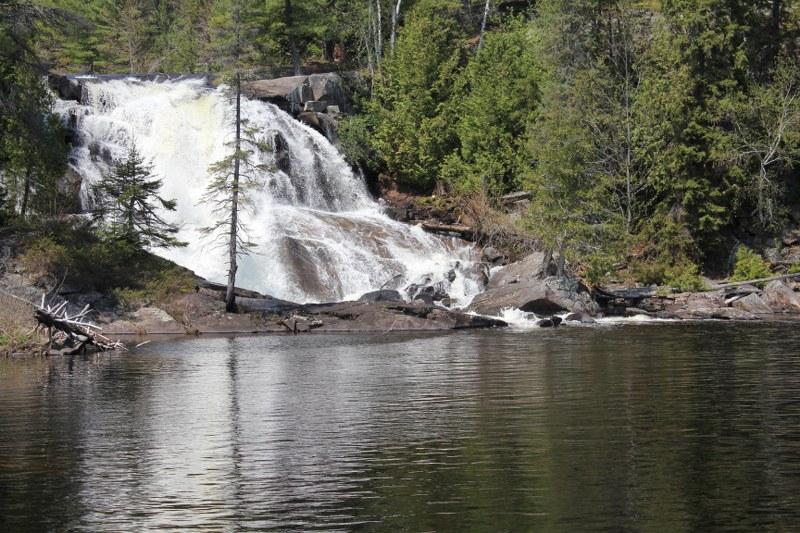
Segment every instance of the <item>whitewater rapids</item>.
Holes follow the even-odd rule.
[[[284,146],[289,158],[279,164],[275,148],[254,154],[256,161],[270,168],[258,175],[259,186],[249,193],[250,202],[243,215],[248,239],[257,245],[255,253],[241,260],[236,285],[297,302],[320,302],[352,299],[379,288],[401,288],[423,281],[444,283],[455,305],[466,305],[482,287],[471,274],[476,259],[474,249],[455,239],[445,239],[425,233],[422,228],[400,223],[388,218],[334,146],[320,134],[271,104],[244,98],[241,109],[248,125],[274,146]],[[210,88],[201,78],[157,82],[132,79],[85,82],[87,89],[82,103],[58,100],[56,110],[75,133],[69,166],[83,178],[82,199],[85,208],[91,208],[91,188],[110,167],[114,159],[124,157],[132,142],[153,166],[153,173],[164,179],[161,196],[177,200],[177,211],[164,216],[181,227],[179,237],[188,247],[153,251],[211,280],[223,282],[227,275],[226,251],[200,230],[214,222],[211,207],[200,200],[209,181],[208,167],[228,154],[233,131],[233,107],[223,88]]]

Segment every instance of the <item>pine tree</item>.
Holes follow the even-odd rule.
[[[176,238],[179,228],[175,225],[167,222],[158,211],[175,211],[176,201],[165,199],[158,194],[164,180],[153,175],[152,165],[148,164],[135,145],[130,148],[125,157],[114,162],[112,169],[94,188],[96,203],[95,216],[105,220],[114,239],[137,249],[152,247],[178,247],[187,245]]]
[[[247,193],[259,180],[260,174],[266,168],[253,162],[254,149],[267,149],[264,143],[255,139],[255,132],[248,128],[246,120],[242,116],[242,84],[245,56],[252,48],[246,40],[247,25],[244,17],[248,4],[243,0],[231,0],[220,4],[214,20],[217,50],[221,53],[230,81],[229,92],[234,105],[233,129],[234,137],[230,144],[231,152],[228,156],[212,165],[209,170],[212,179],[207,188],[203,201],[212,206],[218,220],[204,230],[210,234],[214,234],[226,244],[228,255],[228,275],[225,301],[228,312],[235,311],[235,284],[239,257],[251,253],[254,245],[245,238],[247,229],[242,220],[242,209],[248,200]]]

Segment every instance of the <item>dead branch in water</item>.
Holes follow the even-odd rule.
[[[49,345],[52,354],[69,355],[84,352],[90,347],[99,351],[109,351],[119,349],[126,349],[122,342],[112,340],[102,334],[102,329],[88,320],[88,316],[92,309],[88,304],[78,313],[72,314],[68,313],[68,301],[53,305],[47,304],[43,294],[41,304],[34,310],[34,316],[38,324],[37,328],[47,328]],[[52,349],[54,343],[62,347],[57,350]]]

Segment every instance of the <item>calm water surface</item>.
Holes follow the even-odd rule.
[[[800,338],[797,324],[760,325],[709,323],[560,329],[523,333],[493,331],[438,335],[318,336],[199,339],[154,343],[127,354],[28,360],[0,360],[0,531],[311,531],[800,531]]]

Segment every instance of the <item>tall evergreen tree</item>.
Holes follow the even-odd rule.
[[[179,230],[177,226],[166,221],[158,211],[175,211],[176,201],[165,199],[158,194],[164,180],[153,175],[151,167],[133,144],[123,159],[115,161],[111,170],[94,188],[96,199],[95,216],[104,220],[110,229],[113,237],[135,249],[141,249],[149,247],[165,247],[186,246],[175,237]]]
[[[217,218],[214,224],[205,229],[207,233],[214,234],[223,241],[227,249],[228,272],[226,295],[226,310],[235,311],[235,285],[239,257],[250,253],[254,245],[245,239],[246,228],[242,220],[242,212],[247,200],[247,193],[258,181],[265,168],[254,162],[254,149],[267,149],[263,142],[256,140],[256,132],[251,131],[242,115],[242,80],[245,68],[244,61],[246,55],[252,48],[247,40],[247,23],[244,18],[248,6],[245,0],[231,0],[218,6],[215,19],[216,48],[221,53],[230,83],[230,95],[233,102],[234,114],[232,121],[233,139],[230,144],[230,154],[210,167],[212,179],[207,188],[204,201],[212,206]]]

